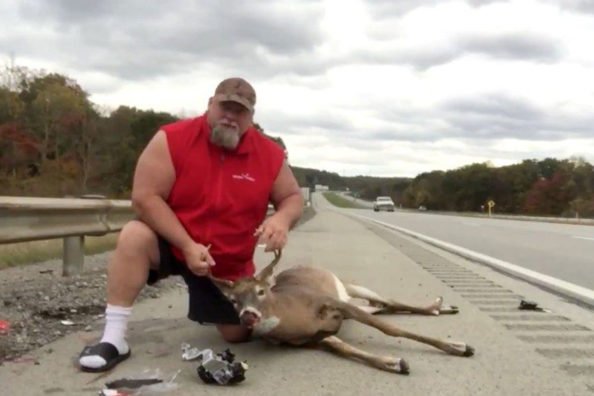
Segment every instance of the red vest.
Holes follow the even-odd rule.
[[[204,245],[211,245],[210,252],[216,263],[212,270],[214,276],[234,280],[254,274],[253,256],[257,240],[252,234],[265,218],[272,188],[284,160],[284,154],[281,147],[252,127],[244,133],[236,151],[227,151],[209,142],[210,129],[205,115],[198,117],[166,125],[161,128],[166,134],[170,153],[176,174],[176,179],[166,201],[193,240]],[[173,253],[180,260],[184,260],[183,254],[173,246]]]

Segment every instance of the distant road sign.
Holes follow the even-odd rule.
[[[493,207],[495,206],[495,202],[493,200],[489,200],[487,203],[488,207],[488,212],[489,216],[491,216],[491,212]]]

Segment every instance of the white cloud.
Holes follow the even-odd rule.
[[[63,0],[0,3],[0,25],[11,27],[0,40],[0,57],[14,52],[18,64],[68,74],[90,92],[93,102],[114,108],[121,104],[190,115],[200,114],[219,79],[238,74],[250,80],[258,91],[256,118],[268,132],[282,136],[289,147],[292,164],[353,175],[410,176],[437,169],[449,169],[480,161],[502,166],[528,158],[583,156],[594,164],[594,114],[594,52],[590,50],[594,27],[594,8],[579,0],[421,0],[405,2],[386,0],[313,0],[307,1],[269,0],[250,4],[237,0],[206,0],[198,6],[191,0],[180,0],[168,5],[138,1],[94,3]]]

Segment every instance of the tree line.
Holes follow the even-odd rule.
[[[102,108],[91,101],[87,92],[74,80],[64,75],[21,67],[5,67],[0,73],[0,195],[39,196],[59,197],[89,194],[100,194],[115,198],[129,198],[134,168],[138,155],[160,126],[181,118],[170,113],[139,109],[123,105],[113,110]],[[561,159],[548,158],[543,160],[527,159],[518,164],[502,167],[494,167],[487,164],[473,164],[449,171],[435,171],[421,174],[413,178],[343,177],[335,173],[310,168],[292,167],[300,185],[313,187],[317,184],[327,185],[333,189],[346,189],[363,198],[372,199],[379,195],[390,195],[398,205],[408,208],[423,206],[435,210],[480,211],[490,199],[494,201],[498,212],[535,215],[594,216],[594,172],[591,164],[581,158]],[[281,138],[269,136],[284,148],[285,144]],[[263,128],[256,124],[263,134]]]
[[[484,210],[488,201],[493,201],[497,212],[516,214],[545,215],[572,217],[576,216],[589,217],[594,216],[594,173],[592,165],[582,158],[574,158],[562,160],[547,158],[543,160],[525,160],[520,163],[501,167],[494,167],[486,163],[470,165],[446,172],[436,171],[418,175],[402,193],[401,201],[405,206],[416,207],[422,205],[435,210],[475,211]]]
[[[404,208],[418,208],[422,206],[429,210],[450,211],[468,211],[472,212],[487,211],[487,203],[492,200],[495,204],[494,211],[501,213],[545,216],[584,217],[594,217],[594,173],[593,166],[582,158],[577,157],[563,160],[551,158],[541,160],[531,159],[524,160],[520,163],[496,168],[489,163],[477,163],[446,171],[439,170],[420,174],[414,178],[384,178],[364,176],[342,177],[337,174],[314,169],[300,168],[294,169],[301,185],[312,187],[316,184],[328,185],[332,190],[348,190],[352,195],[365,199],[372,200],[379,196],[391,196],[397,206]]]

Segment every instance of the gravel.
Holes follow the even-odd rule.
[[[52,260],[38,264],[6,269],[0,272],[0,321],[8,322],[9,328],[4,331],[0,330],[0,365],[5,361],[19,359],[28,352],[45,345],[72,332],[82,330],[91,331],[93,322],[104,316],[106,291],[106,265],[109,253],[85,257],[84,270],[82,274],[70,277],[62,277],[62,260]],[[181,277],[176,276],[162,280],[154,286],[146,286],[142,291],[137,301],[149,298],[157,298],[165,291],[175,287],[185,286]]]

